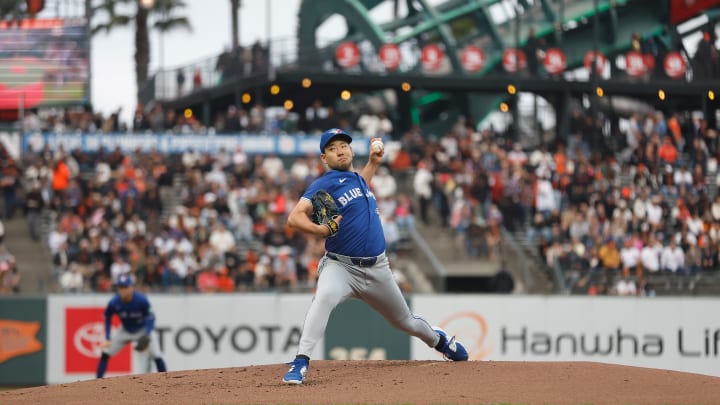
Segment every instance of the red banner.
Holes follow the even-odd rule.
[[[644,75],[648,69],[646,65],[644,56],[640,52],[634,51],[629,51],[625,56],[626,62],[626,66],[625,70],[630,76],[637,77]]]
[[[522,69],[526,67],[527,61],[525,53],[521,50],[517,50],[514,48],[508,48],[503,52],[502,59],[502,65],[506,71],[512,73]]]
[[[462,49],[460,56],[461,58],[461,62],[465,70],[471,73],[474,73],[479,71],[484,67],[486,59],[485,55],[481,48],[476,46],[470,45]]]
[[[720,0],[670,0],[670,20],[672,24],[678,24],[695,16],[707,9],[715,6],[720,5]]]
[[[336,49],[336,60],[339,66],[346,68],[351,68],[357,66],[360,60],[360,52],[356,44],[350,41],[346,41],[338,45]]]
[[[557,74],[561,73],[565,70],[567,62],[565,54],[560,49],[556,48],[550,48],[545,51],[544,63],[545,69],[551,74]]]
[[[607,60],[603,53],[598,50],[596,54],[592,49],[586,52],[584,59],[584,65],[587,70],[590,71],[592,63],[595,58],[595,66],[597,74],[601,74],[607,62]]]
[[[396,70],[400,66],[401,60],[401,53],[399,47],[395,44],[384,44],[379,50],[378,54],[381,61],[387,70],[392,71]]]
[[[672,78],[676,79],[681,77],[686,73],[687,63],[680,53],[681,52],[673,51],[667,54],[664,60],[664,69],[667,75]]]
[[[105,341],[104,322],[104,308],[66,308],[65,317],[65,373],[95,374],[101,353],[101,345]],[[107,372],[112,373],[121,373],[126,374],[132,372],[131,363],[132,354],[130,344],[126,346],[109,360]],[[113,322],[113,327],[118,327],[119,321],[115,316]]]
[[[444,53],[438,45],[430,44],[423,47],[421,56],[423,67],[428,70],[433,71],[437,70],[441,65],[442,61],[444,58]]]

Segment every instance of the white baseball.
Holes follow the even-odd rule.
[[[378,152],[382,151],[384,147],[384,145],[382,141],[376,140],[377,141],[373,141],[371,145],[372,150]]]

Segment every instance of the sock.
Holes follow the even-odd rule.
[[[107,354],[103,353],[97,367],[96,377],[99,378],[103,378],[107,368],[109,356]]]
[[[296,359],[300,359],[300,358],[304,359],[309,362],[310,358],[308,356],[304,355],[298,355],[297,354]]]
[[[156,367],[158,372],[166,372],[167,370],[164,360],[161,358],[156,358],[155,361]]]
[[[447,341],[447,340],[444,335],[438,334],[439,338],[439,340],[436,346],[435,347],[436,350],[441,351],[442,351]]]

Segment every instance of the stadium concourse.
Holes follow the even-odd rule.
[[[597,124],[581,109],[573,113],[570,138],[528,150],[508,136],[489,128],[478,130],[472,120],[460,120],[447,134],[431,139],[415,127],[396,140],[400,146],[372,185],[381,203],[391,253],[400,260],[407,232],[414,227],[435,227],[452,236],[458,254],[498,261],[504,234],[525,248],[525,253],[540,259],[549,279],[555,278],[561,289],[579,294],[655,295],[665,293],[692,294],[717,272],[720,231],[720,199],[717,195],[717,134],[702,117],[683,112],[666,115],[659,111],[631,116],[614,132],[593,138]],[[240,147],[211,156],[187,150],[180,157],[140,151],[100,150],[95,153],[45,149],[25,151],[20,162],[3,158],[4,218],[23,215],[52,257],[51,267],[57,291],[109,291],[112,279],[125,272],[135,273],[146,290],[196,292],[312,289],[317,262],[323,253],[322,243],[290,232],[284,225],[286,216],[306,184],[324,170],[316,154],[285,161],[276,156],[247,155]],[[230,106],[211,131],[259,131],[275,134],[298,128],[286,115],[268,119],[261,105],[249,111]],[[126,130],[115,117],[105,121],[85,113],[57,117],[29,115],[24,123],[26,131],[101,131]],[[321,111],[302,123],[310,134],[335,125],[362,134],[390,133],[385,116],[335,117],[331,108],[313,106]],[[171,133],[205,133],[209,130],[157,107],[146,117],[140,108],[132,129]],[[2,252],[3,266],[12,268],[11,253]],[[3,283],[12,283],[14,272],[3,271]],[[413,287],[399,271],[398,279],[408,291]]]

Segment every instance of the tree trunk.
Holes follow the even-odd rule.
[[[232,41],[231,41],[233,49],[237,48],[239,44],[239,34],[238,27],[239,23],[238,14],[240,6],[240,0],[230,0],[231,4],[232,28]]]
[[[135,56],[136,72],[136,80],[137,90],[141,89],[148,77],[148,69],[150,61],[150,47],[148,29],[148,10],[142,7],[138,7],[136,19],[135,44],[136,50]]]

